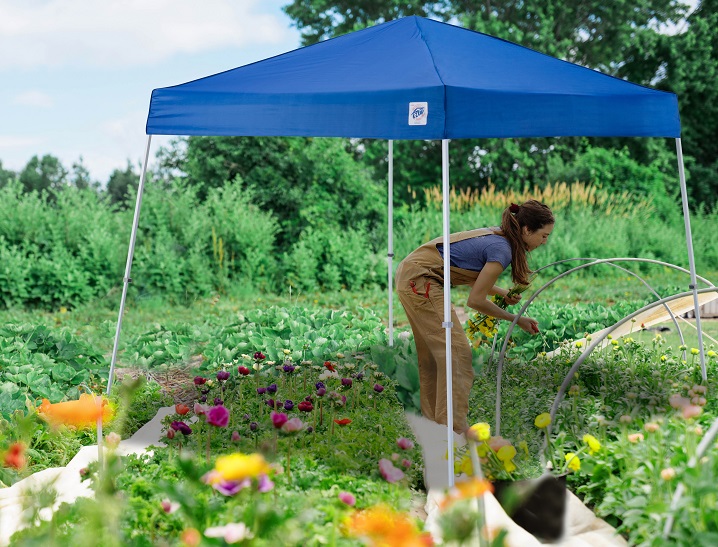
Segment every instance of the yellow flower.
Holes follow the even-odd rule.
[[[691,348],[690,352],[691,352],[692,355],[698,355],[700,353],[698,348]]]
[[[717,354],[715,351],[711,350],[709,351],[708,351],[706,355],[710,358],[715,358]]]
[[[580,460],[575,453],[568,453],[565,455],[565,459],[568,463],[568,468],[572,470],[572,471],[576,471],[580,470],[581,465]]]
[[[575,345],[577,348],[581,348],[583,346],[583,342],[581,341],[577,341],[575,344]]]
[[[479,457],[486,457],[489,451],[489,447],[487,443],[483,441],[483,443],[477,446],[477,453]]]
[[[511,473],[517,469],[516,465],[510,460],[508,460],[503,462],[504,468],[507,472]]]
[[[473,468],[470,456],[466,454],[457,462],[455,462],[454,468],[455,474],[461,474],[461,473],[472,476],[473,474]]]
[[[265,475],[269,473],[271,468],[262,455],[257,453],[248,455],[240,453],[228,455],[218,457],[215,464],[215,470],[221,479],[228,481],[241,481],[248,478],[255,478],[260,475]]]
[[[529,451],[527,442],[525,440],[519,442],[518,445],[521,450],[523,450],[526,456],[529,457]]]
[[[498,459],[505,462],[512,460],[516,455],[516,449],[511,445],[507,445],[502,447],[498,450],[497,455]]]
[[[534,423],[537,428],[542,429],[548,427],[551,423],[551,418],[549,413],[542,413],[537,416]]]
[[[593,436],[589,434],[585,434],[583,437],[583,441],[589,446],[589,453],[592,455],[599,451],[601,449],[601,445],[599,441]]]
[[[469,430],[472,438],[479,441],[487,441],[490,437],[490,424],[482,422],[472,425]]]

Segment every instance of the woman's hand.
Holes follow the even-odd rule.
[[[530,334],[534,335],[539,333],[538,325],[537,321],[531,318],[523,316],[518,320],[518,326],[522,329]]]
[[[512,296],[508,296],[508,294],[504,296],[504,298],[505,302],[509,305],[513,305],[518,303],[521,299],[522,295],[520,294],[516,294]]]

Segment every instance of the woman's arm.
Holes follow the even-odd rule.
[[[493,303],[489,298],[493,291],[498,288],[502,291],[509,292],[494,285],[503,271],[503,266],[498,262],[487,262],[474,283],[467,301],[468,306],[480,312],[490,316],[509,321],[513,321],[516,316]],[[518,320],[518,326],[527,332],[534,334],[538,332],[538,324],[534,319],[524,316]]]

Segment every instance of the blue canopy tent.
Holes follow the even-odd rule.
[[[448,160],[450,138],[593,136],[671,137],[676,139],[691,279],[698,313],[695,270],[680,140],[680,123],[676,95],[654,90],[578,66],[494,37],[436,21],[412,16],[371,27],[248,65],[172,87],[153,90],[146,129],[148,136],[143,172],[140,179],[110,373],[111,386],[138,223],[151,135],[311,136],[389,139],[389,197],[393,196],[392,141],[398,139],[442,139],[442,170],[445,264],[444,326],[446,330],[447,376],[451,380],[451,323],[449,252],[449,183]],[[392,211],[389,199],[389,301],[391,306],[393,244],[391,232]],[[451,381],[447,386],[449,440],[453,427]],[[453,468],[448,463],[449,483],[453,485]],[[453,462],[453,443],[449,442],[451,455],[448,461]],[[705,362],[701,339],[701,364]]]

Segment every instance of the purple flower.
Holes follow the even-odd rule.
[[[185,423],[181,421],[174,421],[169,425],[173,430],[181,432],[184,435],[190,435],[192,432],[191,428]]]
[[[260,475],[258,478],[258,486],[257,488],[260,493],[265,493],[272,490],[274,487],[274,483],[269,479],[267,475]]]
[[[218,381],[222,382],[228,380],[230,377],[230,373],[227,371],[222,370],[217,372],[216,377]]]
[[[266,401],[265,399],[265,404],[266,404],[271,408],[275,408],[275,403],[274,399],[267,399]]]
[[[207,402],[207,397],[206,395],[202,395],[199,399],[200,402],[203,403]]]
[[[352,380],[349,378],[342,378],[341,381],[342,386],[345,387],[350,388],[352,385]]]
[[[288,420],[288,416],[286,414],[273,411],[271,413],[271,417],[273,425],[276,429],[280,429]]]
[[[267,392],[267,388],[265,387],[260,387],[256,389],[256,390],[259,395],[262,395],[266,393]]]
[[[223,400],[219,398],[215,398],[214,401],[214,406],[223,405]]]
[[[270,384],[266,389],[268,393],[276,393],[277,391],[277,385],[275,384]]]
[[[320,381],[315,384],[315,386],[317,390],[322,389],[326,387],[324,383]]]
[[[356,380],[360,381],[363,380],[364,376],[364,373],[362,372],[358,372],[355,376]]]
[[[315,430],[314,429],[312,426],[308,426],[305,431],[307,432],[305,433],[311,433]]]
[[[249,421],[251,420],[251,416],[247,413],[246,412],[243,416],[243,418],[245,421]]]
[[[286,373],[290,374],[295,370],[295,366],[287,364],[286,363],[283,367],[283,371]]]
[[[203,377],[199,376],[195,376],[197,377],[194,377],[194,384],[197,385],[202,385],[206,383],[207,381],[207,379]]]
[[[233,496],[243,489],[247,487],[251,486],[251,479],[245,479],[241,481],[221,481],[212,485],[215,490],[226,496]]]
[[[316,393],[318,397],[321,397],[325,395],[326,393],[326,388],[322,387],[321,387],[319,388],[318,388]]]
[[[396,468],[390,460],[386,459],[380,459],[379,462],[379,469],[382,476],[387,482],[391,483],[395,483],[404,478],[404,473],[400,469]]]
[[[229,412],[227,408],[222,405],[212,407],[207,414],[207,423],[214,426],[223,428],[227,426],[229,421]]]
[[[291,411],[294,407],[294,403],[290,400],[286,400],[285,402],[284,400],[284,409],[287,411]]]
[[[256,431],[258,428],[258,423],[256,422],[251,422],[250,425],[250,430],[252,431]]]
[[[203,395],[205,395],[209,394],[210,390],[209,388],[205,388],[207,389],[203,389],[199,392]]]
[[[383,392],[384,388],[383,386],[377,383],[376,382],[373,388],[375,392],[379,393]]]

